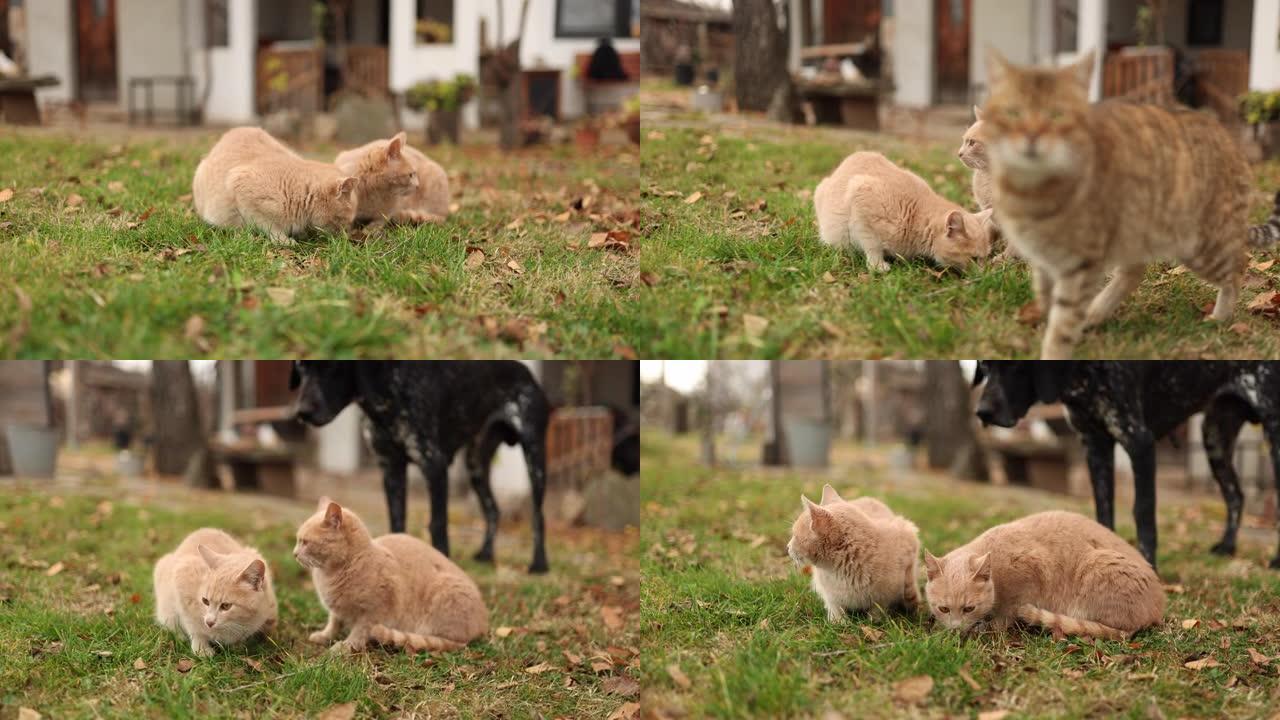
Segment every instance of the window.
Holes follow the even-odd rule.
[[[205,15],[206,47],[225,47],[229,45],[228,36],[228,0],[205,0]]]
[[[416,29],[415,33],[418,44],[452,44],[454,27],[454,0],[417,0]]]
[[[633,23],[633,18],[638,10],[638,0],[557,0],[556,6],[555,33],[558,38],[594,38],[607,37],[624,38],[635,37],[638,32],[638,23]]]
[[[1224,4],[1222,0],[1191,0],[1188,5],[1187,43],[1190,46],[1212,46],[1221,45],[1223,40]]]

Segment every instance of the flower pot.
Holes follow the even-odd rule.
[[[6,438],[14,475],[20,477],[53,478],[59,441],[59,432],[52,428],[14,424],[7,424],[6,429]]]
[[[427,121],[427,144],[432,145],[437,145],[447,141],[455,145],[460,145],[460,112],[456,110],[433,110],[428,112]]]

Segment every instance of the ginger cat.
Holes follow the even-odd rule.
[[[993,49],[986,60],[992,91],[983,111],[983,133],[987,142],[997,221],[1008,242],[1032,264],[1035,295],[1048,319],[1040,356],[1045,359],[1068,359],[1086,327],[1102,323],[1141,282],[1149,262],[1176,260],[1219,289],[1212,317],[1220,322],[1231,318],[1250,249],[1274,242],[1269,233],[1248,230],[1247,217],[1252,172],[1236,142],[1212,114],[1113,100],[1090,105],[1087,87],[1095,65],[1092,51],[1074,65],[1059,69],[1015,67]],[[1115,272],[1101,292],[1107,271]]]
[[[357,219],[372,221],[376,227],[388,221],[407,223],[443,222],[449,213],[449,188],[447,175],[441,166],[414,148],[407,145],[405,132],[401,132],[389,140],[376,140],[357,148],[340,153],[335,159],[335,165],[343,172],[361,178]]]
[[[985,138],[983,134],[984,124],[980,107],[974,106],[975,121],[963,134],[961,147],[956,154],[965,166],[973,170],[972,187],[974,198],[980,210],[992,209],[993,199],[993,191],[991,177],[989,171],[989,161]]]
[[[991,247],[990,224],[991,210],[974,215],[938,195],[918,176],[897,166],[877,152],[857,152],[846,158],[831,175],[820,182],[813,194],[821,241],[834,247],[861,246],[871,270],[882,273],[888,269],[885,253],[911,257],[928,257],[946,265],[961,267],[972,261],[989,255]]]
[[[802,495],[803,511],[793,526],[793,535],[788,544],[788,554],[799,567],[812,566],[812,586],[826,607],[828,619],[833,623],[845,620],[847,611],[856,611],[878,606],[885,608],[897,605],[913,611],[918,607],[917,564],[919,545],[916,526],[904,518],[894,514],[883,502],[865,496],[851,501],[844,501],[830,485],[825,484],[820,505],[816,505]]]
[[[277,617],[277,605],[268,568],[259,552],[241,544],[224,531],[203,527],[189,534],[174,551],[160,558],[154,567],[153,580],[157,623],[171,630],[184,632],[190,639],[192,652],[201,657],[213,656],[213,644],[226,646],[241,642],[259,632],[266,634],[274,629]]]
[[[221,227],[255,226],[265,231],[278,243],[288,245],[294,243],[293,238],[313,229],[336,231],[351,225],[357,209],[356,179],[340,172],[335,166],[304,159],[264,131],[254,127],[239,127],[227,131],[201,161],[193,178],[192,193],[196,212],[210,224]]]
[[[459,649],[488,631],[488,613],[477,586],[461,569],[441,553],[417,538],[400,532],[373,538],[357,515],[324,497],[320,499],[317,513],[299,527],[294,554],[300,565],[310,569],[318,596],[330,614],[325,628],[310,635],[312,643],[332,643],[343,627],[350,628],[346,638],[332,644],[332,651],[362,652],[370,640],[415,651],[425,650],[438,651]]]
[[[1140,629],[1161,623],[1166,601],[1159,578],[1141,554],[1109,529],[1087,517],[1070,512],[1052,511],[1039,513],[989,529],[974,540],[939,559],[925,552],[926,581],[925,594],[933,617],[946,628],[965,631],[984,621],[997,629],[1004,630],[1015,620],[1047,627],[1064,634],[1123,639]]]

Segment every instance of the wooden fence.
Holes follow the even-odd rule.
[[[1166,48],[1127,48],[1119,52],[1108,54],[1104,63],[1103,82],[1103,97],[1120,97],[1155,104],[1171,104],[1173,100],[1174,62],[1173,52]]]

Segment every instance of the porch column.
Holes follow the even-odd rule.
[[[899,105],[918,108],[927,107],[933,103],[936,73],[935,21],[933,0],[897,0],[894,10],[894,34],[892,46],[893,71],[895,87],[895,102]]]
[[[789,44],[787,65],[789,70],[794,73],[800,69],[800,51],[803,40],[801,4],[810,0],[794,0],[788,4],[789,10],[788,24]]]
[[[1108,0],[1079,0],[1078,8],[1077,51],[1082,54],[1091,50],[1095,50],[1095,60],[1094,71],[1091,79],[1089,96],[1091,101],[1101,100],[1102,84],[1102,71],[1107,42],[1106,24],[1108,12]]]
[[[226,79],[222,82],[215,76],[214,82],[222,85],[225,89],[228,106],[224,114],[247,122],[256,116],[256,48],[258,4],[257,0],[228,0],[228,40],[230,61],[225,65]]]
[[[1273,90],[1280,86],[1280,50],[1277,46],[1277,28],[1280,28],[1280,0],[1254,0],[1249,73],[1249,89],[1254,90]]]

